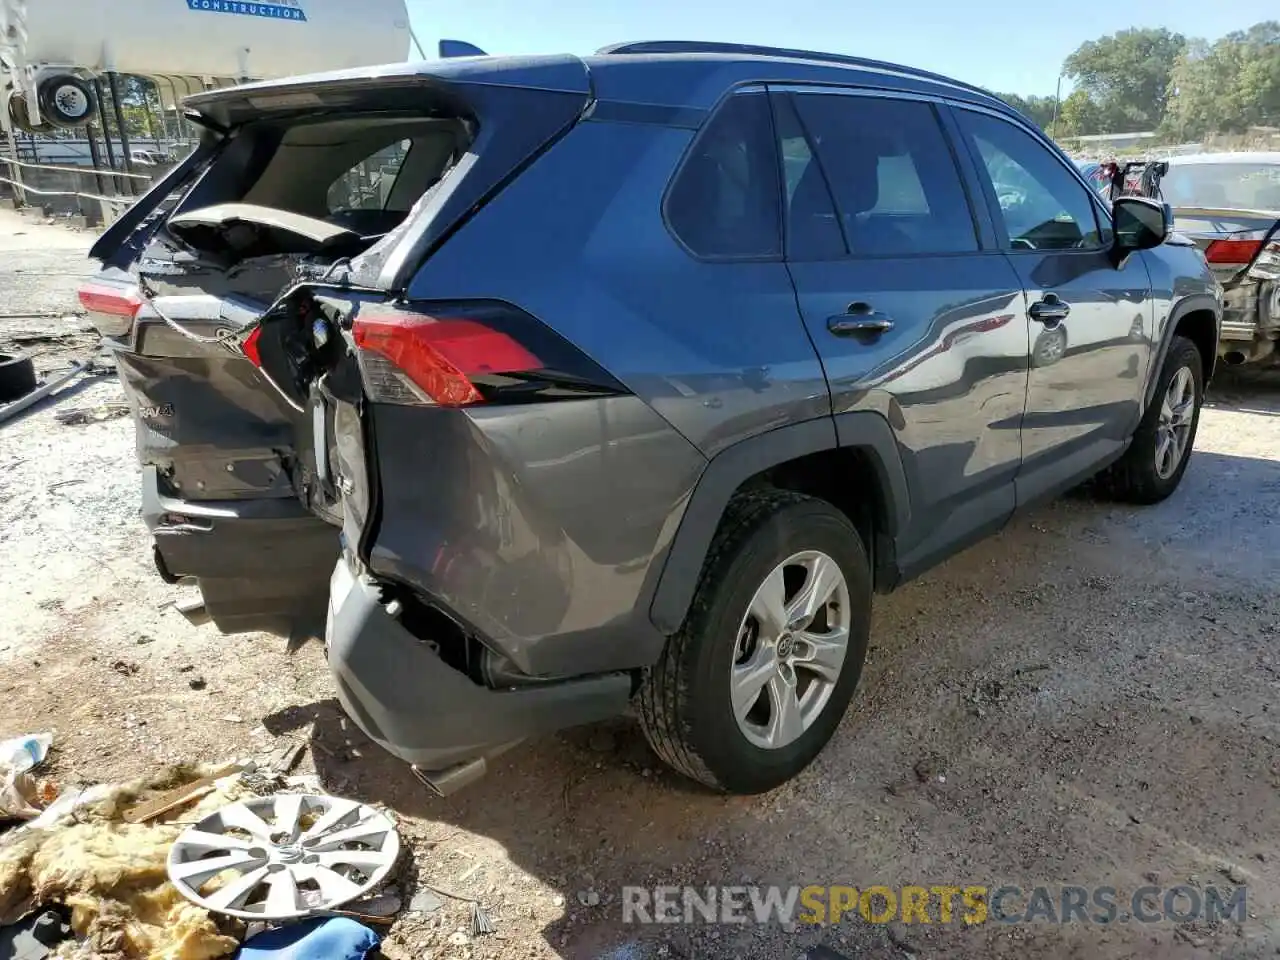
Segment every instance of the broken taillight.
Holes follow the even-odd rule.
[[[390,312],[358,316],[351,330],[371,400],[395,403],[430,403],[446,406],[461,406],[484,401],[484,397],[473,377],[535,372],[543,364],[513,338],[476,320]]]
[[[381,304],[363,304],[352,320],[351,333],[366,393],[371,401],[394,404],[457,407],[489,402],[529,402],[623,393],[626,389],[588,357],[534,317],[507,303],[486,301],[423,304],[420,309]]]
[[[257,367],[261,368],[262,364],[259,345],[263,326],[259,325],[254,327],[241,343],[241,349],[245,356]]]
[[[1280,236],[1266,243],[1253,262],[1248,273],[1251,277],[1262,280],[1280,280]]]
[[[1261,249],[1263,241],[1252,239],[1225,239],[1212,241],[1205,252],[1205,258],[1209,263],[1217,265],[1245,265],[1251,262]]]
[[[78,289],[78,298],[90,322],[99,333],[106,336],[121,336],[129,332],[137,314],[144,303],[136,287],[93,282],[88,282]]]

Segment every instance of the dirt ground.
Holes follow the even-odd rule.
[[[480,899],[499,933],[471,941],[464,903],[402,913],[384,947],[390,957],[796,958],[820,945],[856,958],[1257,957],[1280,954],[1280,599],[1280,377],[1222,377],[1203,415],[1194,459],[1180,492],[1160,507],[1132,510],[1073,496],[1046,506],[875,605],[871,660],[844,724],[817,763],[796,781],[762,798],[730,799],[710,795],[662,769],[629,719],[540,741],[502,760],[488,778],[451,799],[439,800],[342,720],[317,644],[288,654],[282,640],[192,628],[171,606],[186,594],[155,576],[139,514],[132,423],[118,417],[65,426],[54,415],[72,408],[101,411],[120,394],[114,378],[98,377],[69,397],[0,427],[0,610],[0,736],[54,729],[53,775],[64,784],[135,777],[170,761],[265,756],[291,740],[309,744],[301,764],[333,792],[384,804],[398,815],[413,859],[399,886],[407,904],[418,877]],[[983,884],[1112,886],[1126,892],[1143,885],[1248,886],[1246,922],[1136,923],[877,925],[849,919],[835,927],[622,925],[621,886],[663,884]],[[63,320],[90,239],[0,213],[0,346],[23,336],[46,370],[95,350],[74,316]]]

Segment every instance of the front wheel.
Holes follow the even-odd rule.
[[[1204,393],[1202,358],[1193,341],[1181,336],[1174,336],[1158,381],[1154,399],[1135,432],[1131,445],[1123,457],[1099,476],[1099,489],[1111,498],[1142,504],[1153,504],[1164,500],[1176,490],[1187,468],[1194,444]]]
[[[684,626],[669,641],[659,662],[645,673],[637,699],[642,727],[654,751],[672,768],[712,788],[731,793],[759,793],[782,784],[808,766],[831,738],[843,715],[861,674],[868,641],[871,586],[869,563],[859,535],[846,516],[826,502],[784,491],[765,491],[739,496],[730,506],[711,549]]]

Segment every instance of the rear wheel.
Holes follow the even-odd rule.
[[[1110,498],[1136,503],[1153,504],[1164,500],[1176,490],[1187,468],[1194,443],[1204,394],[1202,358],[1193,341],[1181,336],[1175,336],[1160,374],[1154,399],[1136,430],[1130,447],[1123,457],[1098,477],[1099,491]]]
[[[713,788],[732,793],[758,793],[780,785],[810,764],[836,730],[858,681],[866,654],[871,596],[869,562],[857,531],[843,514],[825,502],[789,492],[769,491],[741,496],[732,503],[711,550],[684,627],[670,639],[659,662],[645,673],[638,700],[642,728],[655,752],[674,769]]]

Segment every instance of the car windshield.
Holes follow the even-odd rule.
[[[1161,184],[1164,199],[1175,207],[1200,207],[1238,209],[1280,210],[1280,164],[1244,163],[1208,163],[1204,164],[1171,165]]]

